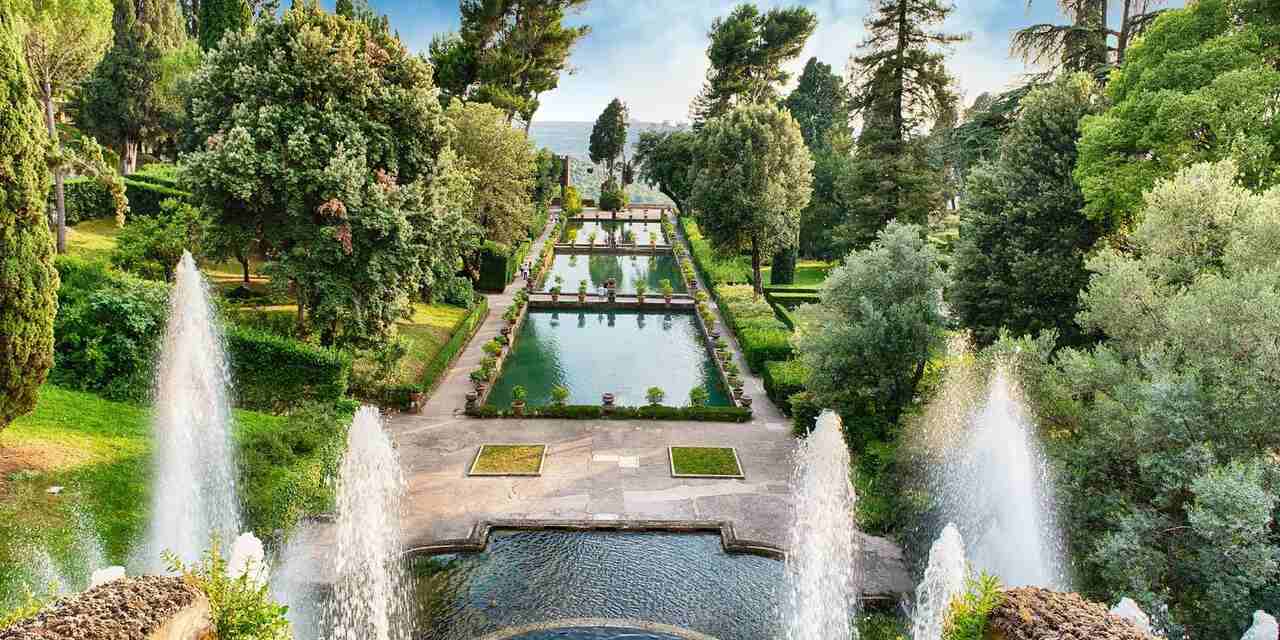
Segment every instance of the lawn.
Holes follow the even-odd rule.
[[[486,444],[481,447],[469,473],[473,475],[538,475],[541,471],[546,445],[502,445]]]
[[[116,238],[121,229],[116,224],[115,218],[105,218],[84,221],[67,228],[67,250],[68,254],[86,258],[107,260],[116,247]]]
[[[45,385],[35,412],[16,420],[0,434],[0,611],[15,603],[29,580],[27,562],[33,553],[46,552],[65,575],[82,578],[83,539],[97,539],[108,563],[124,563],[132,545],[144,533],[149,499],[150,451],[147,408],[108,401],[93,395]],[[340,455],[346,418],[332,410],[311,409],[291,418],[236,410],[234,437],[241,450],[241,498],[247,523],[262,536],[292,525],[299,516],[330,509],[331,491],[325,484]],[[57,496],[46,491],[56,485],[64,488]]]
[[[726,447],[671,447],[670,451],[673,475],[686,475],[741,476],[742,474],[734,449]]]
[[[833,265],[827,262],[811,260],[801,260],[797,265],[794,283],[787,285],[770,285],[771,267],[762,268],[762,278],[766,287],[789,288],[812,288],[817,287],[825,281]]]

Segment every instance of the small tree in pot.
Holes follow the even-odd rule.
[[[647,282],[643,279],[637,281],[635,287],[636,291],[637,299],[640,304],[644,304],[644,297],[647,290]]]
[[[552,400],[556,406],[563,406],[565,405],[570,394],[569,389],[562,385],[555,385],[551,391]]]
[[[578,288],[578,297],[579,303],[585,303],[586,296],[588,289],[588,284],[586,279],[581,279]]]
[[[706,405],[709,400],[709,394],[705,388],[701,386],[698,386],[691,389],[689,395],[689,402],[691,407],[702,407]]]
[[[648,389],[646,393],[646,398],[651,406],[659,406],[665,398],[665,393],[663,389],[655,386]]]
[[[518,416],[522,416],[526,405],[527,391],[522,385],[517,385],[512,388],[512,400],[511,407],[514,414]]]
[[[555,283],[550,290],[553,302],[558,302],[559,296],[562,290],[563,277],[558,274],[555,278]]]
[[[659,288],[664,298],[665,303],[669,305],[674,291],[672,284],[670,279],[661,279],[659,282]]]

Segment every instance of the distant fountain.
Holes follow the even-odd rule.
[[[1110,609],[1110,613],[1124,619],[1128,620],[1141,630],[1149,634],[1153,633],[1150,617],[1141,609],[1135,601],[1127,597],[1123,597],[1117,604]]]
[[[1270,640],[1280,637],[1280,626],[1278,626],[1276,618],[1263,611],[1259,610],[1253,614],[1253,623],[1240,640]]]
[[[409,638],[410,631],[408,583],[402,558],[401,504],[405,488],[398,458],[377,409],[365,406],[358,410],[348,433],[346,452],[342,460],[336,498],[337,516],[333,598],[328,608],[324,625],[333,640],[388,640]]]
[[[152,423],[154,439],[153,466],[154,471],[151,521],[142,563],[149,571],[163,570],[162,553],[168,551],[187,563],[198,560],[215,534],[226,540],[241,531],[230,434],[229,369],[218,321],[211,306],[206,284],[189,252],[183,254],[171,292],[168,322],[156,374]]]
[[[856,497],[850,478],[850,458],[838,416],[828,410],[819,417],[816,429],[800,444],[793,479],[795,506],[786,561],[786,601],[783,621],[786,640],[849,640],[857,636],[851,622],[857,609],[862,580],[855,564],[857,560],[852,518]]]
[[[948,524],[930,548],[927,567],[921,582],[917,587],[912,620],[912,640],[941,640],[946,617],[953,598],[964,591],[967,572],[963,541],[955,524]]]
[[[926,424],[937,459],[932,466],[933,494],[939,498],[945,519],[956,523],[966,542],[966,554],[974,570],[997,575],[1006,586],[1030,585],[1064,590],[1069,586],[1065,577],[1062,544],[1053,508],[1051,480],[1037,440],[1033,423],[1021,400],[1019,388],[1004,364],[997,364],[987,383],[985,398],[978,396],[980,373],[975,363],[968,361],[950,369],[939,404],[944,408],[931,415],[934,424]]]

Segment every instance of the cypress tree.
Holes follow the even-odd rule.
[[[59,278],[53,266],[53,241],[45,221],[45,195],[48,191],[47,138],[31,81],[25,66],[13,0],[0,0],[0,429],[34,408],[38,390],[52,365],[54,319]]]
[[[200,4],[199,35],[199,44],[202,50],[207,51],[217,46],[225,33],[243,30],[248,27],[252,20],[252,9],[246,0],[203,0]],[[343,0],[339,0],[340,7]]]

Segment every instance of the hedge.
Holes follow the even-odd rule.
[[[125,192],[129,205],[129,216],[151,216],[159,214],[161,209],[160,203],[167,199],[172,198],[180,200],[190,198],[190,193],[158,184],[135,179],[132,175],[125,178]]]
[[[794,394],[787,400],[792,412],[793,424],[793,431],[796,436],[801,437],[808,435],[816,426],[816,421],[822,409],[814,401],[811,395],[806,391]]]
[[[757,298],[750,285],[720,285],[714,287],[712,292],[728,325],[737,337],[749,367],[753,373],[761,373],[766,362],[791,359],[794,353],[790,341],[792,332],[775,314],[772,306],[762,298]]]
[[[779,304],[772,302],[770,303],[776,317],[793,332],[796,330],[797,320],[790,310]]]
[[[816,304],[820,302],[820,295],[801,292],[766,291],[765,296],[771,301],[789,309],[793,309],[803,304]]]
[[[82,177],[68,179],[63,186],[67,225],[72,225],[86,220],[115,217],[113,200],[105,185],[93,178]],[[167,198],[184,199],[190,197],[188,193],[159,183],[154,175],[138,179],[135,174],[124,179],[125,195],[129,205],[128,216],[155,216],[160,210],[160,203]],[[51,203],[55,196],[51,188],[49,195]]]
[[[478,302],[457,326],[455,326],[450,340],[443,345],[430,362],[426,365],[420,385],[421,391],[429,393],[438,386],[444,374],[453,364],[487,317],[489,312],[488,299],[483,296],[478,296]]]
[[[346,394],[353,361],[348,353],[308,344],[253,328],[228,326],[225,333],[227,350],[231,363],[236,405],[245,408],[282,412],[309,401],[336,402]]]
[[[785,361],[771,361],[765,363],[762,376],[765,389],[768,396],[786,415],[791,415],[792,411],[790,401],[792,396],[803,391],[807,370],[801,361],[793,359]]]
[[[717,255],[711,245],[702,235],[696,223],[690,217],[681,217],[680,221],[685,236],[689,242],[694,263],[708,285],[750,283],[752,268],[746,258],[741,256],[723,257]]]
[[[174,189],[180,189],[178,179],[181,172],[176,165],[165,163],[153,163],[142,167],[128,177],[138,180]]]
[[[632,407],[623,406],[613,407],[608,413],[601,405],[552,405],[526,408],[519,417],[511,409],[501,409],[492,405],[484,405],[468,412],[471,416],[485,418],[524,418],[587,419],[625,419],[715,422],[748,422],[753,414],[749,408],[712,406],[694,407],[650,406]]]
[[[520,265],[523,261],[529,250],[531,243],[526,241],[514,250],[509,245],[491,241],[486,241],[481,248],[480,273],[476,286],[477,290],[494,293],[501,293],[512,281]]]

